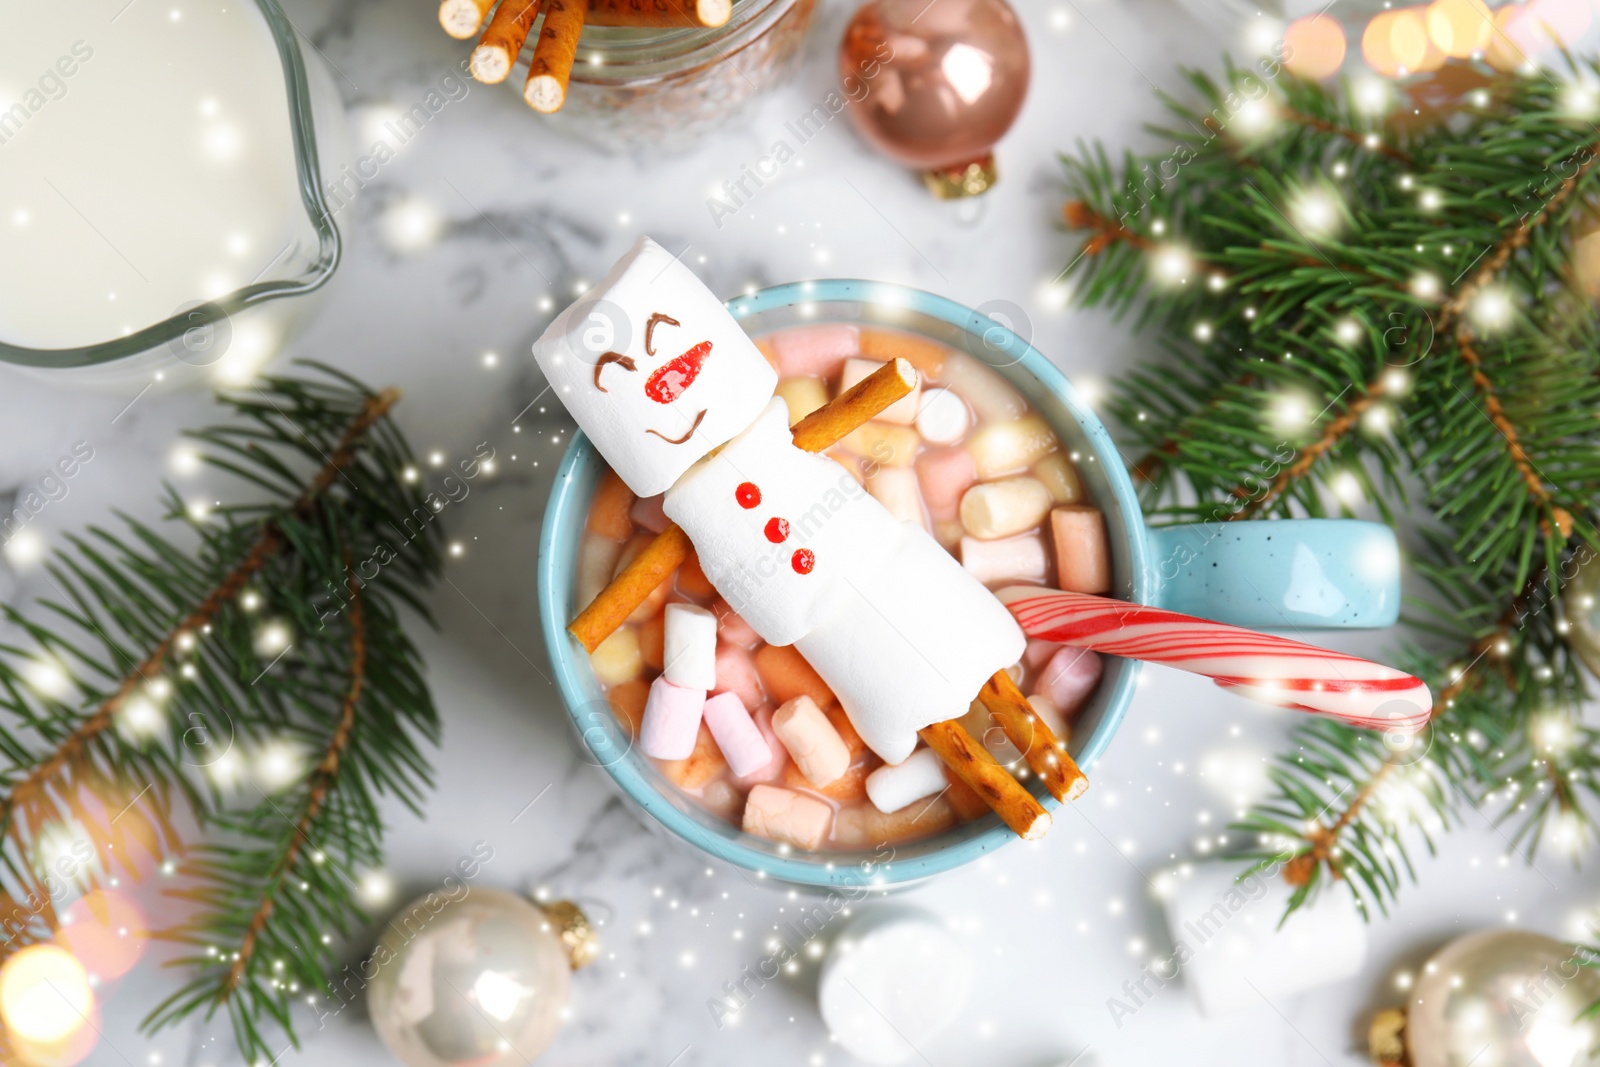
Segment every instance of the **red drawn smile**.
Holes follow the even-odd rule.
[[[664,364],[651,374],[644,387],[645,394],[657,403],[668,404],[677,400],[695,382],[712,347],[711,342],[703,341],[676,358]]]

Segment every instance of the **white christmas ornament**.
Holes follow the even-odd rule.
[[[1348,894],[1326,892],[1292,914],[1279,927],[1292,889],[1275,870],[1267,870],[1236,882],[1239,871],[1234,863],[1196,864],[1187,876],[1177,869],[1159,876],[1157,885],[1171,887],[1164,904],[1174,954],[1148,970],[1143,980],[1126,985],[1111,1007],[1115,1015],[1121,1006],[1132,1015],[1152,992],[1179,974],[1205,1014],[1216,1015],[1261,1005],[1264,997],[1275,1002],[1288,995],[1350,977],[1360,970],[1366,955],[1367,930]]]
[[[532,349],[553,390],[615,472],[641,498],[663,492],[697,460],[747,427],[772,397],[778,375],[725,308],[688,268],[651,239],[643,236],[601,282],[556,317]]]
[[[917,1057],[920,1049],[958,1018],[970,995],[972,961],[966,947],[933,916],[919,909],[886,906],[851,920],[833,945],[820,973],[818,993],[821,1016],[835,1039],[850,1055],[871,1064],[899,1064]]]

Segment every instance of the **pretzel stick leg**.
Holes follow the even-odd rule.
[[[927,726],[918,733],[952,773],[981,797],[1006,825],[1026,841],[1043,837],[1051,825],[1051,816],[1033,796],[1004,769],[982,745],[972,739],[955,720]]]
[[[692,547],[687,535],[674,523],[654,539],[573,621],[568,629],[590,653],[616,629],[651,592],[686,560]],[[820,453],[906,395],[917,382],[916,372],[907,361],[899,359],[887,364],[831,402],[800,421],[791,430],[797,448]]]
[[[1007,673],[1000,670],[986,682],[978,696],[1012,743],[1021,751],[1031,769],[1040,776],[1052,796],[1065,802],[1075,799],[1088,789],[1089,781],[1061,742],[1033,709]]]

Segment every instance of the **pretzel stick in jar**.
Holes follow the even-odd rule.
[[[498,84],[506,79],[522,50],[540,9],[541,0],[502,0],[471,56],[470,69],[475,79],[486,84]]]
[[[572,622],[568,629],[589,652],[593,652],[641,603],[687,559],[692,547],[688,537],[675,523],[670,525],[621,571]],[[791,429],[796,446],[808,452],[822,452],[910,392],[917,381],[917,372],[905,360],[889,362],[830,403],[802,419]]]
[[[460,39],[469,39],[477,33],[495,0],[442,0],[439,9],[439,20],[441,25],[450,36]]]
[[[586,25],[661,28],[716,28],[725,24],[731,15],[732,0],[586,0]]]
[[[585,0],[548,0],[545,6],[544,20],[531,62],[523,93],[525,101],[533,108],[544,113],[553,113],[561,108],[566,98],[569,81],[585,19]]]

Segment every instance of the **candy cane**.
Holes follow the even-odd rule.
[[[1146,606],[1096,596],[1015,585],[997,592],[1029,636],[1103,653],[1165,664],[1212,678],[1219,685],[1267,703],[1331,715],[1361,728],[1416,731],[1427,723],[1433,702],[1429,689],[1420,679],[1393,668],[1292,640]]]

